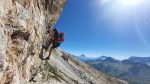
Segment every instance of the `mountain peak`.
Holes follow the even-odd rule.
[[[119,62],[119,60],[117,60],[111,57],[107,57],[104,61],[109,62]]]
[[[94,58],[87,57],[87,56],[83,54],[84,55],[76,56],[75,55],[76,58],[82,61],[92,60]]]
[[[85,57],[87,56],[83,54],[78,57]]]
[[[102,60],[104,60],[108,58],[107,56],[100,56],[102,57],[98,57],[97,59]]]

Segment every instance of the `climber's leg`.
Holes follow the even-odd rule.
[[[48,50],[48,49],[50,45],[54,39],[54,33],[52,29],[49,29],[48,32],[48,36],[46,40],[44,45],[43,46],[44,49]]]
[[[50,45],[52,42],[52,38],[49,36],[46,40],[46,42],[44,46],[43,44],[43,48],[47,50]]]
[[[50,59],[51,54],[54,48],[51,48],[49,52],[49,54],[47,58],[45,59]]]

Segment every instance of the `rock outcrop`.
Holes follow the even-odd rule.
[[[42,59],[43,57],[47,56],[48,52],[45,51],[42,46],[44,44],[46,37],[46,32],[48,28],[53,28],[51,27],[55,24],[59,17],[62,11],[63,7],[65,3],[65,0],[0,0],[0,84],[128,84],[127,82],[104,75],[101,73],[91,68],[87,65],[81,62],[80,62],[73,57],[72,58],[69,54],[65,53],[58,49],[53,52],[52,55],[51,60],[46,60],[46,61]],[[63,60],[61,56],[64,55],[68,58],[68,62]]]

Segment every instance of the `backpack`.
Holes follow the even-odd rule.
[[[56,48],[60,46],[61,42],[64,42],[64,33],[63,32],[59,33],[58,32],[55,28],[54,31],[55,32],[54,35],[53,48]]]
[[[60,33],[59,34],[59,40],[60,42],[64,42],[64,33],[62,32]]]

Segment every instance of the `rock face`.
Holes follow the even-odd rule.
[[[106,76],[91,68],[87,65],[81,62],[80,62],[70,55],[66,53],[65,53],[58,49],[53,52],[52,56],[50,61],[46,60],[46,61],[42,59],[43,57],[47,56],[48,52],[45,51],[42,46],[45,42],[47,29],[52,27],[55,24],[59,17],[62,11],[65,1],[66,0],[0,0],[0,84],[128,84],[128,83],[122,80],[117,79]],[[68,62],[61,58],[62,54],[68,58]]]
[[[39,59],[39,55],[41,51],[45,32],[48,27],[53,25],[57,20],[59,17],[63,7],[65,0],[0,0],[0,50],[0,84],[11,84],[9,83],[16,84],[28,84],[30,78],[35,69],[38,68],[41,63],[41,59]]]

